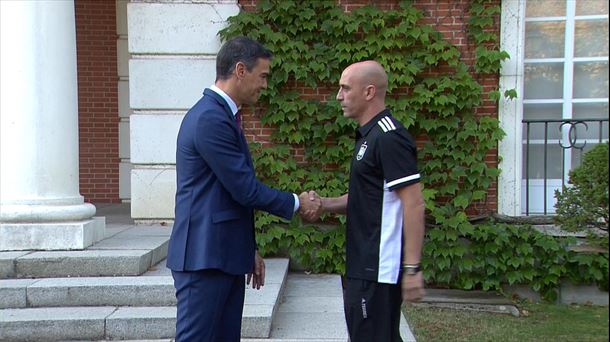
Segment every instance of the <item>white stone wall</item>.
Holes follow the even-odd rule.
[[[240,13],[236,1],[219,0],[215,1],[190,1],[170,2],[162,0],[151,2],[130,1],[127,5],[128,44],[129,62],[129,101],[131,113],[129,122],[131,174],[131,214],[134,219],[144,221],[174,219],[175,175],[175,159],[176,137],[183,115],[201,96],[204,88],[213,84],[215,77],[215,57],[221,45],[217,32],[225,26],[227,18]]]

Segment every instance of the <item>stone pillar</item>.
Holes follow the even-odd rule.
[[[521,160],[522,148],[522,100],[524,92],[523,81],[524,37],[525,2],[519,1],[502,1],[501,28],[501,50],[507,51],[510,55],[510,59],[503,61],[499,80],[501,93],[509,89],[515,89],[519,95],[516,99],[508,99],[502,96],[499,102],[499,123],[506,135],[498,144],[498,155],[502,157],[498,167],[502,171],[498,178],[498,213],[510,216],[521,216],[522,165]]]
[[[95,206],[85,202],[79,191],[79,169],[75,18],[73,1],[0,1],[1,24],[0,55],[1,66],[0,177],[0,251],[15,250],[54,250],[83,249],[104,236],[105,223],[103,218],[92,218],[95,213]]]

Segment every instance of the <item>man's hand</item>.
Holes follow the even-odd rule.
[[[421,271],[413,275],[402,274],[401,284],[402,298],[403,302],[416,302],[422,299],[425,294],[425,291],[423,285],[423,276]]]
[[[302,218],[308,221],[312,222],[319,219],[323,209],[321,199],[319,195],[314,191],[310,191],[308,192],[304,192],[299,195],[300,206],[298,211]]]
[[[264,285],[265,275],[265,265],[264,260],[256,250],[255,254],[254,269],[254,273],[247,273],[247,285],[249,285],[252,279],[252,288],[258,290]]]

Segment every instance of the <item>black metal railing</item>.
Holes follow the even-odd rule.
[[[550,149],[555,148],[555,158],[558,151],[561,155],[561,167],[557,168],[557,164],[551,164],[555,176],[560,172],[561,190],[568,181],[565,176],[566,172],[566,154],[570,152],[570,156],[577,153],[580,159],[577,164],[571,163],[571,169],[579,165],[586,146],[608,141],[608,118],[597,119],[546,119],[540,120],[532,119],[522,120],[524,141],[523,158],[524,165],[523,172],[525,183],[525,216],[530,215],[530,182],[532,178],[531,162],[532,146],[542,147],[542,175],[539,171],[535,179],[543,178],[543,206],[542,215],[548,215],[547,200]],[[532,140],[531,134],[537,136]],[[541,160],[536,160],[539,164]]]

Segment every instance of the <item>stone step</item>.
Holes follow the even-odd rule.
[[[158,276],[100,277],[52,278],[30,279],[10,279],[0,280],[0,309],[17,308],[85,306],[175,306],[176,302],[172,276],[167,275]],[[288,269],[288,259],[266,259],[266,285],[257,291],[247,287],[245,303],[256,305],[275,305],[279,300]]]
[[[0,308],[17,308],[85,306],[172,306],[176,305],[175,293],[172,276],[145,276],[138,277],[94,277],[70,278],[20,279],[0,280]]]
[[[115,276],[140,275],[166,257],[169,237],[171,233],[171,227],[161,226],[133,226],[117,231],[109,230],[109,236],[84,250],[72,251],[41,251],[19,252],[0,252],[0,278],[33,278],[66,277]]]
[[[176,307],[58,307],[52,308],[0,309],[0,341],[47,341],[70,340],[121,340],[174,338],[175,334]],[[242,336],[246,338],[268,338],[271,327],[272,306],[266,305],[245,305],[242,320]]]
[[[123,277],[52,278],[40,279],[14,279],[0,280],[0,335],[0,341],[19,341],[32,340],[39,341],[62,340],[121,340],[174,338],[175,332],[176,308],[172,276],[162,275],[154,276]],[[265,286],[260,290],[246,289],[242,330],[243,338],[269,338],[274,315],[280,304],[288,270],[289,259],[266,259],[266,275]]]
[[[277,268],[287,270],[288,261],[284,259],[266,259],[268,274],[265,287],[278,282],[285,284],[280,290],[273,309],[263,299],[250,296],[264,292],[248,289],[246,293],[246,300],[242,330],[242,342],[347,342],[347,333],[343,312],[341,281],[339,275],[317,274],[281,274]],[[169,342],[174,338],[175,320],[175,306],[146,306],[136,307],[114,306],[97,306],[83,307],[70,307],[6,309],[0,311],[0,341],[33,340],[37,341],[58,340],[73,340],[90,341],[113,340],[154,340]],[[403,316],[401,322],[401,331],[404,341],[410,342],[415,341]]]

